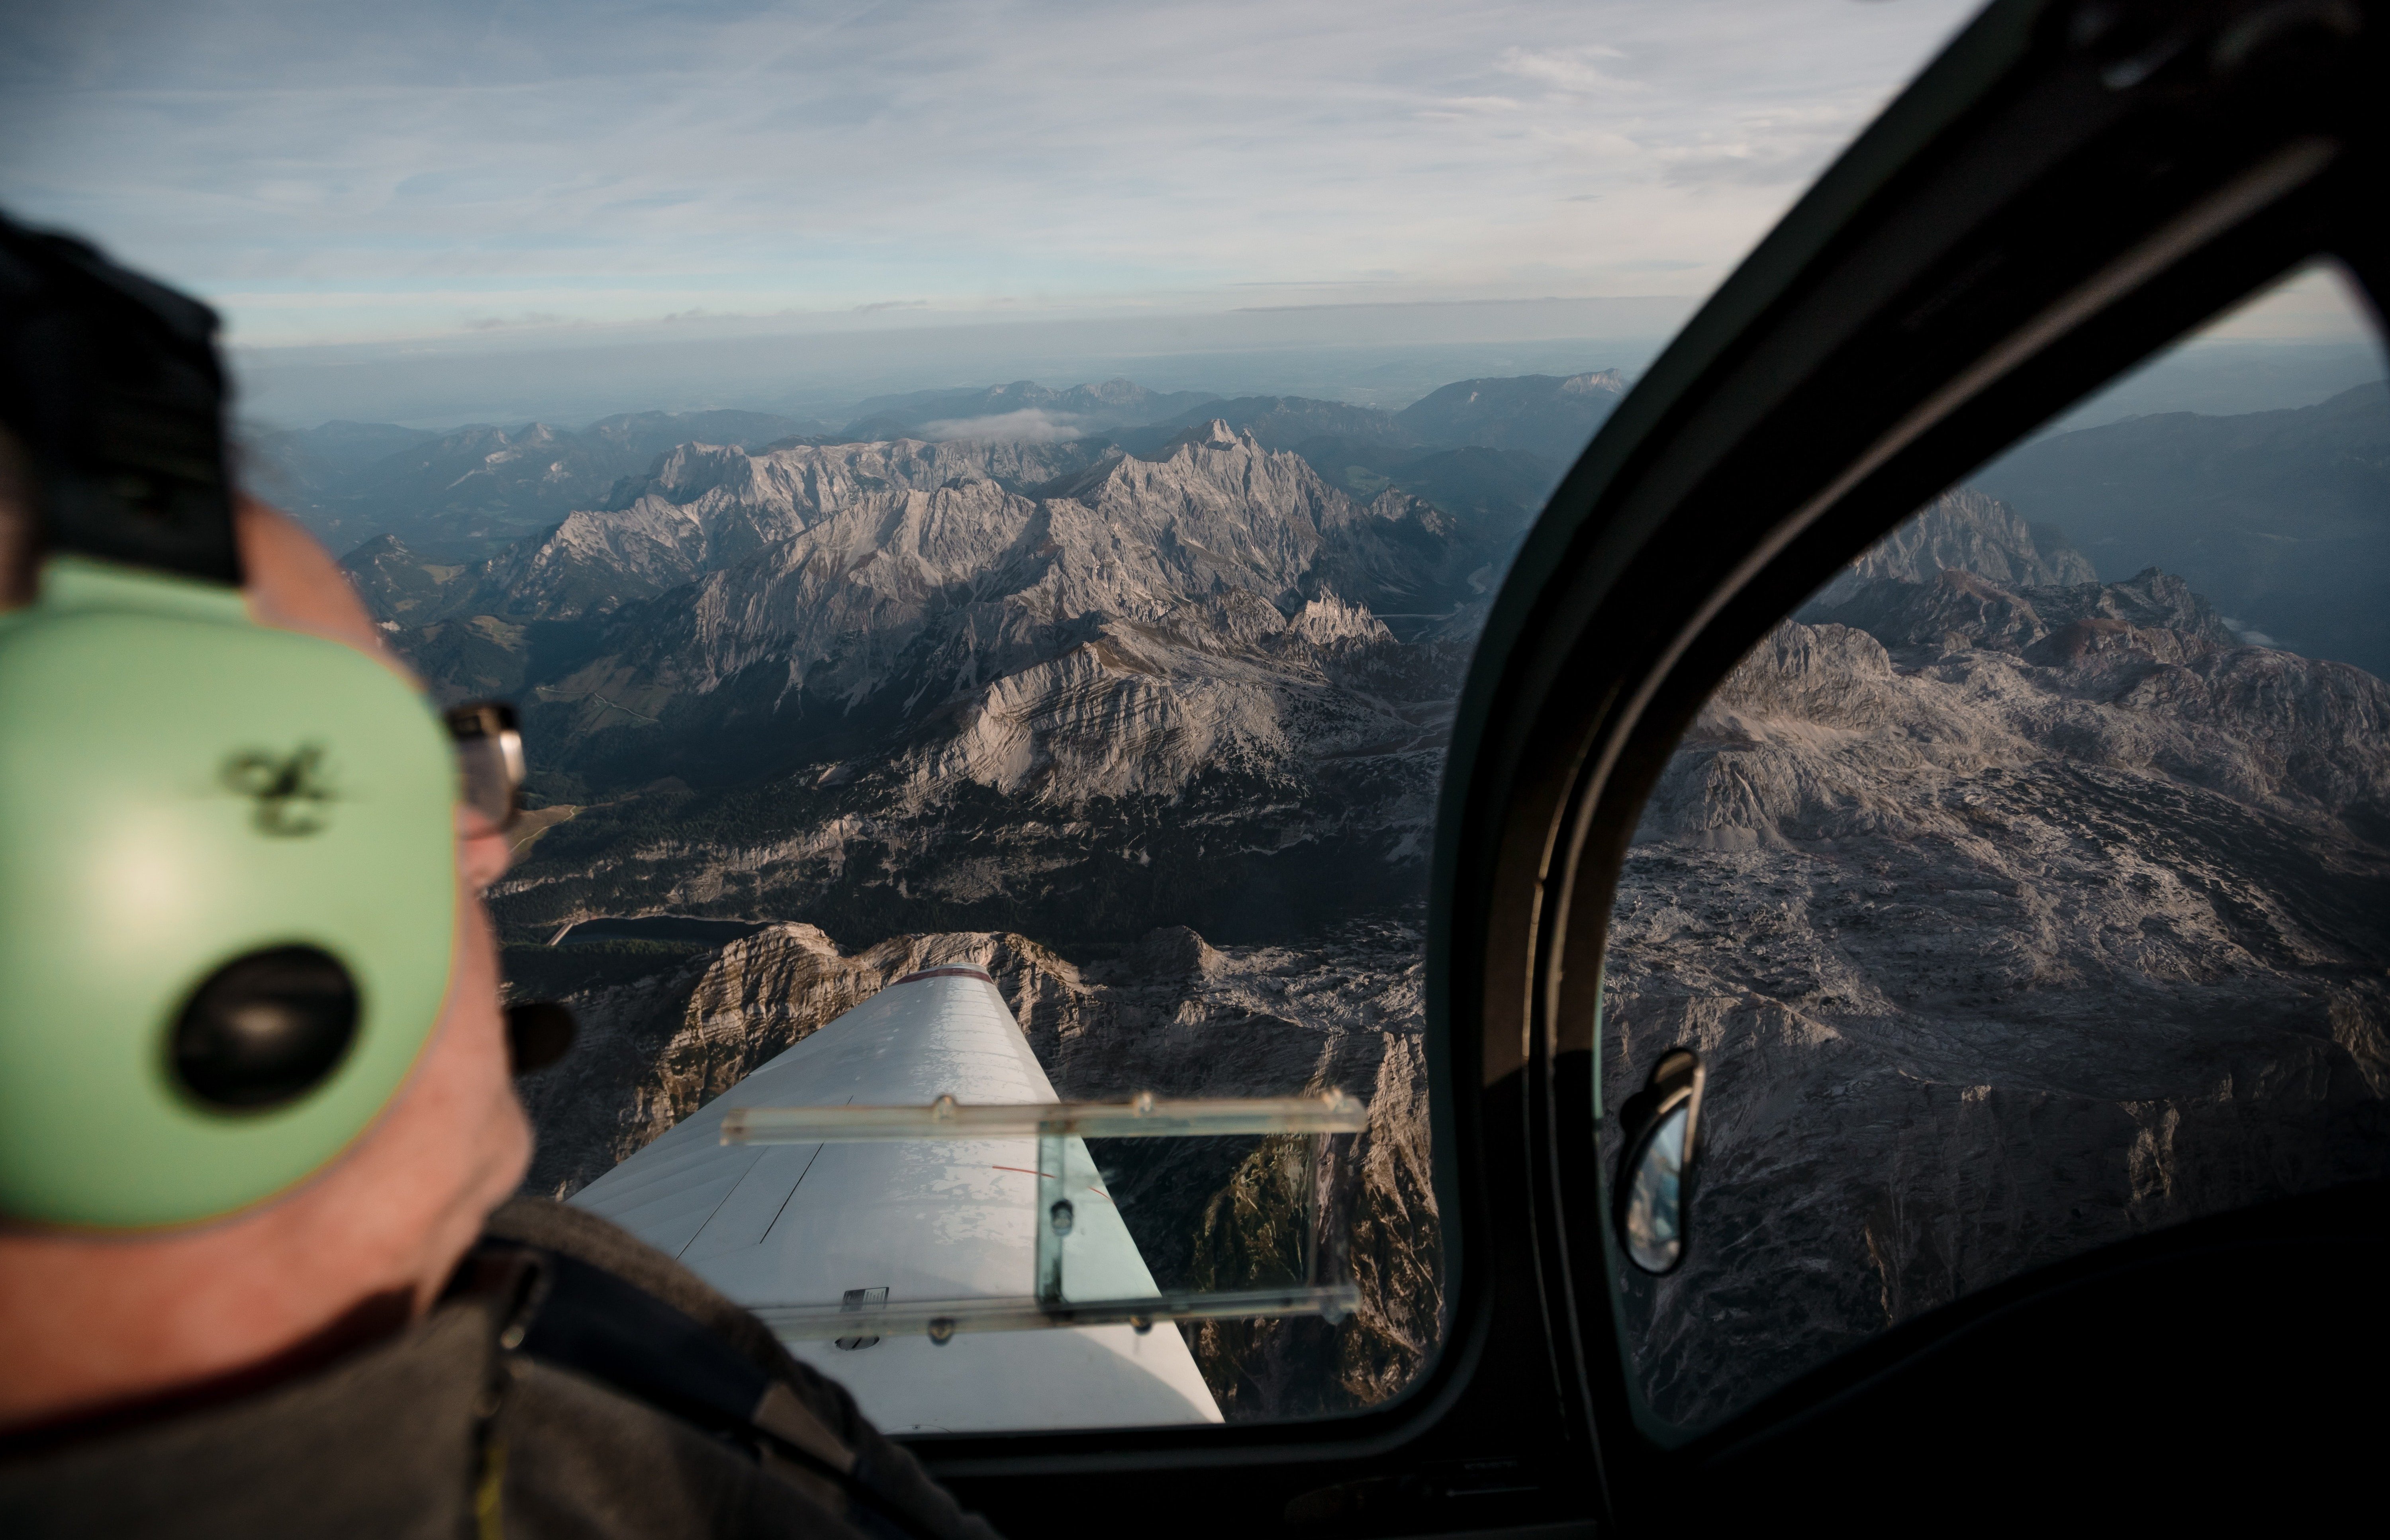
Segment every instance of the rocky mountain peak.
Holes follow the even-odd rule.
[[[2050,529],[2037,530],[2006,505],[1962,486],[1943,494],[1863,554],[1811,601],[1811,607],[1827,608],[1845,602],[1870,580],[1888,579],[1912,584],[1932,583],[1940,571],[1957,570],[2010,589],[2099,583],[2093,565]]]
[[[2098,659],[2114,665],[2137,658],[2183,665],[2240,644],[2204,601],[2176,575],[2150,568],[2126,583],[2006,587],[1970,571],[1946,566],[1924,581],[1845,574],[1800,611],[1805,621],[1861,628],[1910,664],[1984,648],[2053,666],[2074,668]]]
[[[1208,448],[1229,449],[1237,447],[1240,442],[1254,443],[1251,432],[1241,434],[1224,418],[1213,417],[1188,430],[1164,446],[1164,458],[1176,457],[1176,452],[1185,448]]]
[[[1292,631],[1317,645],[1330,646],[1348,643],[1368,644],[1393,641],[1393,632],[1364,605],[1346,603],[1330,589],[1323,588],[1319,596],[1307,601],[1291,623]]]
[[[2088,621],[2117,621],[2137,628],[2171,630],[2200,648],[2229,648],[2240,644],[2204,597],[2194,592],[2186,579],[2152,566],[2121,583],[2101,584],[2095,581],[2056,588],[2034,589],[2035,607],[2055,626]]]
[[[648,472],[640,494],[657,495],[674,503],[686,503],[712,489],[728,483],[744,485],[752,481],[753,459],[740,448],[690,441],[661,453]]]

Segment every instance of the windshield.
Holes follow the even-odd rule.
[[[1352,1411],[1397,1395],[1436,1349],[1445,1298],[1420,1009],[1427,867],[1446,722],[1478,628],[1527,523],[1640,368],[1811,178],[1966,17],[1961,4],[1801,4],[348,7],[93,5],[12,19],[0,80],[0,201],[212,301],[226,317],[246,477],[340,555],[386,635],[445,702],[515,701],[530,764],[512,874],[492,895],[515,998],[566,1001],[582,1020],[572,1055],[523,1082],[541,1136],[531,1187],[610,1215],[755,1308],[898,1432],[1283,1418]],[[837,1108],[1122,1102],[1342,1096],[1317,1127],[1256,1112],[1179,1139],[1038,1129],[847,1142]],[[748,1107],[787,1110],[774,1141],[721,1143]]]

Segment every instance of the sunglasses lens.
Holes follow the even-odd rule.
[[[504,702],[485,701],[464,704],[444,713],[456,747],[462,778],[461,799],[502,829],[511,824],[517,815],[525,766],[514,710]]]

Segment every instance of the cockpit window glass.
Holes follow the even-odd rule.
[[[1621,881],[1607,953],[1605,1081],[1634,1087],[1672,1046],[1692,1047],[1708,1070],[1675,1269],[1660,1277],[1621,1260],[1619,1303],[1647,1416],[1677,1429],[1708,1425],[1878,1332],[2041,1264],[2182,1221],[2390,1173],[2390,401],[2380,341],[2346,277],[2317,266],[2219,320],[1957,484],[1870,548],[1762,641],[1709,699],[1649,801]],[[1616,1170],[1626,1132],[1606,1123],[1602,1158]]]
[[[1336,1416],[1387,1404],[1433,1359],[1446,1301],[1422,1007],[1428,863],[1448,722],[1477,634],[1526,526],[1646,363],[1835,153],[1970,14],[1969,0],[1082,6],[680,5],[339,7],[265,0],[196,7],[98,1],[12,13],[0,56],[0,199],[15,216],[73,229],[224,311],[246,477],[333,548],[388,639],[447,704],[511,701],[524,755],[511,873],[490,895],[514,999],[566,1003],[580,1020],[572,1052],[521,1082],[540,1133],[530,1188],[605,1213],[753,1307],[894,1432],[929,1434]],[[1361,1105],[1357,1127],[1044,1141],[1034,1133],[842,1143],[822,1131],[871,1107],[1311,1097]],[[1225,1293],[1285,1308],[1056,1325],[1050,1304]]]

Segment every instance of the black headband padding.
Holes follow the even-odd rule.
[[[224,378],[214,344],[218,318],[208,306],[115,265],[85,243],[59,235],[31,231],[0,215],[0,418],[32,456],[42,546],[237,585],[241,582],[225,449]]]

